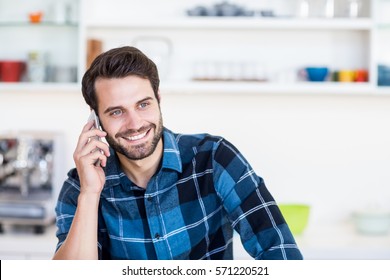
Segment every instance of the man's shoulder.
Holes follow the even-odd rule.
[[[181,133],[176,133],[169,130],[166,131],[173,137],[173,138],[179,147],[179,148],[192,147],[209,147],[214,146],[224,140],[225,139],[221,136],[214,135],[207,133],[195,133],[191,134]]]
[[[67,176],[70,178],[75,179],[79,179],[78,173],[76,168],[72,168],[68,171]]]
[[[230,161],[237,157],[240,153],[236,147],[223,137],[206,133],[189,134],[175,133],[167,130],[165,135],[164,146],[164,152],[168,151],[176,153],[180,158],[182,164],[189,163],[196,157],[198,159],[210,159],[218,161]]]
[[[59,194],[58,199],[58,203],[60,203],[68,205],[76,204],[77,202],[77,198],[79,194],[80,190],[80,181],[77,170],[76,168],[73,168],[68,171],[67,176],[67,177],[64,181]]]
[[[74,187],[77,189],[79,189],[80,184],[80,180],[77,169],[76,168],[72,168],[68,171],[67,176],[67,177],[64,183],[64,187]]]

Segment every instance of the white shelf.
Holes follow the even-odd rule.
[[[334,18],[330,19],[324,18],[269,18],[247,17],[186,17],[184,18],[152,20],[130,20],[126,22],[103,21],[95,22],[91,21],[86,23],[87,28],[105,29],[114,28],[127,28],[168,29],[197,29],[201,28],[208,29],[212,28],[221,29],[288,29],[315,29],[319,30],[323,29],[328,30],[370,30],[373,26],[372,20],[368,18],[357,18],[353,19],[347,18]]]
[[[321,94],[344,95],[390,95],[390,90],[382,89],[379,92],[376,87],[368,83],[348,83],[326,82],[301,82],[284,84],[261,82],[211,82],[207,81],[203,82],[195,81],[191,82],[162,82],[160,87],[162,94],[209,94],[211,93],[220,94],[300,94],[317,95]]]
[[[0,27],[3,28],[21,27],[24,28],[35,28],[48,27],[52,27],[59,28],[57,27],[73,28],[77,28],[79,27],[77,23],[63,23],[49,22],[45,21],[40,23],[32,23],[25,21],[0,21]]]
[[[102,36],[108,43],[119,44],[117,40],[130,40],[127,32],[146,34],[151,31],[161,34],[167,33],[179,37],[174,31],[185,31],[192,32],[199,28],[201,32],[209,30],[216,31],[236,32],[231,36],[233,42],[237,44],[236,35],[245,30],[253,32],[253,37],[245,37],[252,48],[257,37],[262,38],[262,32],[277,30],[285,31],[282,35],[282,39],[276,36],[269,42],[277,47],[289,40],[294,40],[294,37],[283,38],[292,31],[313,34],[312,30],[322,32],[321,43],[330,44],[330,48],[334,48],[336,55],[328,59],[340,60],[340,53],[346,53],[346,57],[356,49],[357,63],[368,69],[372,80],[376,79],[375,63],[373,62],[376,58],[375,51],[375,31],[379,28],[385,28],[389,26],[382,23],[379,26],[374,14],[370,17],[350,18],[331,18],[265,17],[192,17],[178,12],[171,17],[161,15],[157,17],[152,15],[140,14],[135,16],[127,16],[123,14],[117,16],[101,14],[101,15],[90,16],[87,4],[93,1],[80,1],[81,13],[80,22],[73,24],[58,24],[47,22],[34,25],[24,22],[0,22],[0,27],[4,29],[8,27],[52,27],[59,28],[66,27],[77,28],[79,43],[77,48],[79,77],[84,71],[87,36]],[[239,93],[250,94],[338,94],[366,94],[387,95],[387,89],[380,89],[372,82],[362,85],[343,85],[335,83],[313,83],[279,84],[274,83],[232,82],[227,83],[219,82],[179,82],[162,83],[162,90],[168,93],[211,93],[235,94]],[[74,84],[36,84],[24,83],[10,84],[0,83],[0,92],[15,92],[19,91],[36,92],[80,91],[80,83]],[[345,48],[343,40],[340,48],[335,48],[334,41],[338,38],[355,41],[357,46],[351,44],[350,48]],[[185,45],[179,39],[178,47]],[[293,61],[297,64],[295,57],[291,58],[285,58]],[[301,45],[293,43],[295,48],[301,47]],[[303,48],[301,56],[305,56],[306,52]],[[339,37],[331,37],[335,32]],[[346,32],[340,35],[337,31]],[[179,48],[177,53],[184,52]],[[310,50],[309,44],[306,49]]]
[[[375,21],[371,18],[305,18],[283,17],[200,17],[178,16],[177,17],[152,19],[147,18],[132,18],[91,19],[85,21],[86,33],[116,45],[122,45],[126,43],[126,38],[135,34],[150,34],[147,32],[154,32],[170,38],[175,46],[179,46],[175,54],[179,56],[184,52],[180,47],[185,46],[189,49],[190,43],[181,41],[180,33],[175,32],[184,30],[199,35],[198,31],[205,35],[205,40],[215,39],[215,33],[206,34],[206,31],[216,32],[223,31],[232,33],[227,41],[231,40],[236,49],[240,47],[239,41],[234,39],[243,31],[250,31],[253,36],[249,36],[247,32],[243,38],[242,47],[248,41],[248,51],[253,51],[255,43],[260,47],[264,44],[262,40],[263,32],[276,30],[285,32],[271,37],[264,47],[269,54],[267,58],[258,58],[262,55],[253,54],[254,59],[262,59],[265,64],[272,64],[270,57],[276,56],[268,46],[275,43],[275,49],[280,48],[280,44],[287,43],[295,38],[290,32],[299,32],[301,37],[297,41],[292,43],[292,48],[308,48],[311,61],[315,64],[317,58],[310,49],[310,45],[303,45],[299,43],[305,33],[321,32],[320,36],[314,38],[322,40],[320,44],[331,44],[341,36],[342,40],[355,40],[358,44],[348,49],[343,46],[343,41],[335,55],[325,51],[324,55],[330,57],[325,59],[337,59],[342,60],[340,53],[353,57],[354,51],[358,57],[356,63],[360,67],[367,68],[370,74],[374,73],[370,61],[372,38],[371,34],[375,27]],[[355,94],[365,95],[376,93],[376,85],[372,82],[361,84],[315,83],[300,83],[288,84],[253,82],[187,82],[183,81],[173,82],[162,82],[161,89],[167,94],[199,94],[203,93],[214,94],[324,94],[346,95]],[[295,57],[287,58],[286,65],[294,63],[293,68],[300,62]],[[219,44],[218,40],[210,42],[210,48]],[[368,62],[361,58],[362,54],[367,55]],[[189,65],[183,63],[184,72]],[[194,40],[194,44],[200,44],[198,39]],[[173,79],[188,78],[172,76]],[[308,64],[303,58],[302,65]],[[353,67],[347,64],[346,68]]]
[[[6,93],[29,92],[54,92],[52,93],[61,92],[71,92],[76,91],[81,92],[81,87],[80,83],[39,83],[19,82],[4,82],[0,84],[0,93]]]
[[[226,95],[275,95],[279,94],[288,95],[309,95],[314,96],[325,95],[346,96],[344,95],[360,96],[364,95],[369,96],[390,96],[390,87],[377,87],[367,83],[348,83],[326,82],[305,82],[289,83],[245,82],[185,81],[172,81],[166,82],[162,81],[160,87],[162,95],[189,95],[194,94],[199,95],[204,94],[211,95],[217,95],[221,94]],[[74,93],[81,94],[81,85],[78,83],[0,83],[0,94],[19,93]]]

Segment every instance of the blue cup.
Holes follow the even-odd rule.
[[[307,79],[310,81],[315,82],[321,82],[325,81],[329,73],[329,69],[326,67],[306,67],[305,70],[307,75]]]

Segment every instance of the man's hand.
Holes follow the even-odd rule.
[[[106,136],[106,132],[94,128],[94,121],[89,121],[83,128],[81,135],[79,137],[77,145],[75,150],[73,156],[80,179],[81,188],[80,193],[91,193],[100,194],[105,182],[105,176],[103,168],[106,166],[107,158],[110,154],[108,145],[98,139]],[[95,165],[95,164],[98,160],[101,164]]]

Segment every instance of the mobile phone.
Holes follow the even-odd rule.
[[[99,119],[95,112],[95,110],[91,110],[90,117],[89,115],[88,121],[89,121],[93,120],[94,122],[94,127],[101,130]]]
[[[99,119],[94,110],[91,110],[90,117],[89,115],[88,121],[94,120],[94,128],[96,128],[102,130],[100,124]],[[100,166],[100,161],[99,159],[95,162],[95,166]],[[98,140],[101,141],[101,138],[97,136],[93,137],[93,138]],[[103,152],[103,151],[99,149],[102,154]]]

